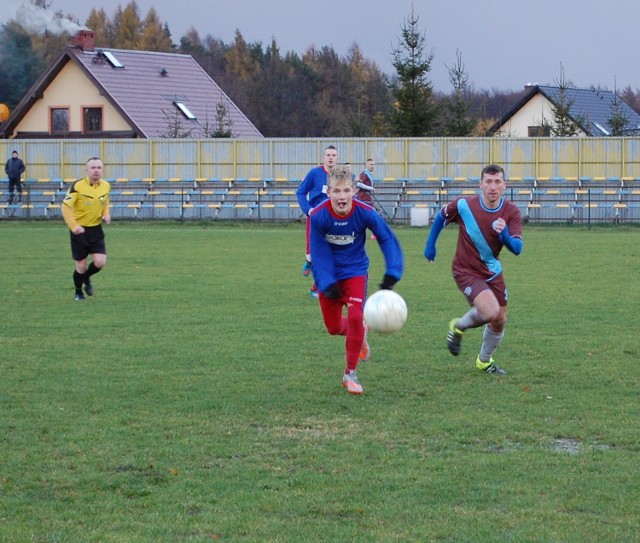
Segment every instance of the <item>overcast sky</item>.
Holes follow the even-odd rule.
[[[227,44],[232,42],[237,28],[248,42],[262,42],[265,47],[274,37],[282,54],[290,50],[302,54],[309,47],[332,46],[338,55],[346,55],[351,45],[356,42],[366,58],[376,62],[384,73],[393,74],[392,51],[401,36],[401,28],[412,7],[419,18],[419,28],[425,33],[427,48],[434,56],[430,78],[437,90],[450,92],[447,66],[453,66],[456,60],[456,49],[460,51],[470,83],[475,90],[521,90],[527,82],[553,84],[558,81],[562,64],[565,78],[579,87],[598,86],[620,90],[629,85],[635,90],[640,89],[640,67],[637,50],[640,39],[640,0],[539,0],[532,2],[512,0],[316,0],[137,0],[142,19],[153,5],[161,20],[167,23],[175,43],[193,25],[203,38],[209,34]],[[92,7],[103,8],[111,18],[118,6],[125,7],[130,1],[51,0],[50,10],[71,14],[80,24],[84,23]],[[17,17],[21,0],[0,0],[0,23]]]

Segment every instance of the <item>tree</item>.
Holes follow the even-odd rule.
[[[173,44],[171,39],[171,35],[167,26],[163,26],[159,19],[157,12],[154,7],[151,7],[148,12],[142,24],[142,30],[139,41],[139,48],[146,51],[169,52],[173,51]]]
[[[468,75],[463,64],[461,52],[457,49],[456,54],[456,61],[455,65],[451,67],[447,67],[449,74],[449,79],[453,87],[453,95],[446,101],[445,135],[452,137],[464,137],[472,135],[479,121],[470,113],[471,105],[467,96]]]
[[[614,98],[611,103],[610,108],[610,115],[607,120],[607,123],[610,129],[610,136],[621,136],[628,135],[628,129],[630,122],[623,107],[622,99],[618,95],[616,86],[614,84]]]
[[[97,10],[93,7],[86,21],[85,25],[94,32],[95,47],[112,47],[114,42],[114,30],[113,25],[104,9]]]
[[[0,102],[5,103],[11,110],[17,105],[27,91],[44,69],[45,65],[34,51],[31,38],[17,22],[10,22],[0,27]]]
[[[163,109],[162,112],[167,122],[166,131],[158,136],[162,138],[185,138],[192,137],[195,127],[187,128],[183,127],[183,117],[176,107],[175,107],[169,111]]]
[[[425,52],[426,37],[425,33],[421,33],[418,26],[419,18],[412,9],[411,13],[404,21],[398,46],[393,52],[393,65],[397,73],[397,79],[392,88],[392,93],[395,103],[395,107],[391,114],[391,125],[393,133],[398,136],[407,136],[412,137],[437,135],[438,130],[439,107],[434,98],[432,84],[427,78],[434,56]]]
[[[352,88],[351,99],[346,106],[346,122],[349,136],[361,137],[374,134],[374,127],[379,118],[389,114],[391,102],[391,96],[388,79],[380,70],[376,64],[366,59],[358,46],[354,44],[351,48],[347,57],[349,72],[351,79],[350,85]]]
[[[216,112],[214,129],[210,134],[210,138],[233,138],[232,123],[228,107],[221,100],[216,106]]]
[[[138,6],[135,0],[131,0],[129,4],[123,9],[119,6],[114,17],[114,42],[113,47],[124,49],[137,50],[140,44],[142,24],[140,19]]]
[[[638,89],[634,92],[628,84],[623,90],[620,95],[623,101],[639,114],[640,114],[640,89]]]
[[[580,129],[577,123],[585,124],[581,116],[574,121],[570,111],[575,101],[570,96],[570,90],[573,84],[570,80],[565,79],[562,63],[560,77],[555,83],[558,88],[558,100],[552,106],[552,110],[553,122],[551,128],[551,134],[554,136],[564,137],[577,135]]]

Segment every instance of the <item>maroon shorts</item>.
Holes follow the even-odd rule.
[[[460,273],[455,273],[453,277],[458,287],[467,299],[471,306],[479,293],[488,289],[492,291],[497,299],[500,306],[507,306],[508,294],[503,275],[501,274],[489,281],[483,278],[471,275]]]

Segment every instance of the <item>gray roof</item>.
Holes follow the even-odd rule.
[[[610,135],[609,119],[613,116],[613,104],[616,97],[614,92],[606,90],[569,88],[566,92],[565,102],[572,102],[570,109],[570,115],[573,121],[589,136],[606,136]],[[526,103],[539,92],[555,105],[562,103],[560,87],[535,85],[527,88],[525,95],[489,130],[492,134],[504,124]],[[628,121],[627,129],[630,135],[640,134],[640,115],[618,97],[620,111]]]
[[[190,55],[155,52],[99,48],[89,50],[69,46],[38,80],[16,108],[14,118],[8,120],[14,127],[27,112],[36,99],[69,61],[75,62],[128,122],[136,137],[153,138],[166,136],[172,121],[179,119],[179,132],[194,137],[204,137],[203,126],[207,126],[210,132],[214,130],[216,124],[216,109],[219,104],[224,104],[233,137],[245,138],[262,137],[260,132]],[[177,109],[175,102],[182,102],[196,119],[189,119]],[[115,66],[111,59],[115,59],[122,67]]]

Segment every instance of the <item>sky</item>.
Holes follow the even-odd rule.
[[[473,90],[521,91],[527,83],[557,84],[563,70],[565,79],[577,87],[596,87],[621,90],[629,86],[635,91],[640,89],[640,69],[636,54],[640,25],[640,0],[538,0],[534,2],[511,0],[229,0],[137,0],[141,19],[154,6],[162,23],[167,23],[175,43],[193,26],[203,38],[210,35],[229,45],[238,29],[248,43],[261,42],[265,48],[274,38],[282,54],[291,50],[301,55],[310,47],[331,46],[338,55],[346,56],[354,43],[358,45],[366,59],[376,62],[383,73],[395,74],[392,51],[398,47],[403,25],[413,9],[418,18],[418,27],[425,37],[426,51],[434,56],[429,77],[436,90],[447,93],[452,90],[448,68],[454,67],[458,50]],[[93,7],[104,10],[111,18],[118,6],[125,7],[130,0],[50,0],[50,10],[70,14],[82,25]],[[0,0],[0,24],[29,12],[27,0]]]

